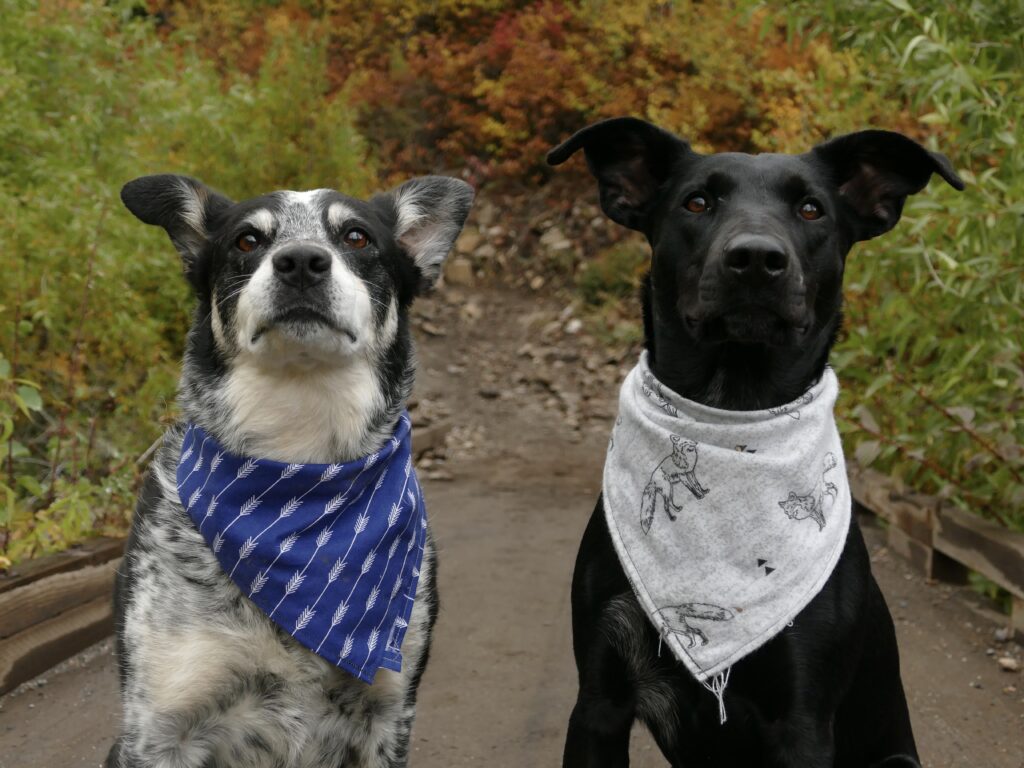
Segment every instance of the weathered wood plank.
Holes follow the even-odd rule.
[[[1024,638],[1024,599],[1012,594],[1011,598],[1012,602],[1011,609],[1011,628],[1020,638]]]
[[[87,541],[66,551],[17,565],[6,574],[0,574],[0,594],[13,590],[55,574],[71,571],[81,567],[106,562],[122,556],[126,539],[102,537]]]
[[[890,522],[888,507],[884,502],[888,497],[888,488],[891,484],[885,475],[870,469],[860,469],[851,465],[848,473],[852,497],[868,510],[877,516]]]
[[[909,493],[901,494],[896,492],[890,479],[884,474],[869,469],[850,472],[851,491],[854,497],[863,505],[888,521],[912,538],[930,547],[932,543],[932,530],[934,526],[934,517],[940,502],[937,498],[920,494]]]
[[[109,597],[100,597],[29,628],[0,642],[0,695],[41,673],[105,637],[113,631],[112,602]]]
[[[1009,530],[1002,526],[951,506],[946,506],[940,509],[933,534],[933,545],[936,549],[995,582],[1019,598],[1024,598],[1024,534]]]
[[[887,531],[887,543],[889,548],[902,557],[910,562],[914,568],[929,577],[932,570],[932,559],[933,551],[931,547],[924,544],[895,526],[890,525]]]
[[[58,573],[9,591],[0,593],[0,639],[7,638],[70,609],[100,597],[111,597],[116,569],[122,561],[118,558],[99,565],[88,565],[73,571]]]
[[[927,575],[930,579],[954,585],[965,585],[969,583],[970,570],[957,560],[936,549],[931,549],[931,565]]]

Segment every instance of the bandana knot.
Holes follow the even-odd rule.
[[[230,579],[273,622],[307,648],[365,682],[372,683],[378,668],[401,670],[401,647],[413,605],[422,561],[427,522],[419,485],[412,463],[410,418],[403,412],[393,435],[379,451],[351,462],[335,464],[291,464],[230,454],[199,425],[189,424],[184,435],[177,471],[177,491],[184,507]]]

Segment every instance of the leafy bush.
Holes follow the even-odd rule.
[[[884,239],[857,247],[848,266],[848,335],[834,357],[847,388],[844,430],[860,463],[877,465],[918,490],[941,494],[962,507],[1024,531],[1024,300],[1024,151],[1020,126],[1024,119],[1024,6],[1015,0],[957,3],[858,0],[826,4],[802,2],[790,18],[803,35],[826,35],[860,57],[881,89],[904,102],[917,118],[931,148],[947,153],[970,186],[960,195],[936,180],[925,193],[908,202],[901,225]]]
[[[599,305],[610,300],[619,300],[635,296],[648,264],[649,252],[643,245],[635,242],[626,242],[611,246],[584,263],[577,277],[577,285],[584,302],[593,305]]]
[[[468,164],[487,178],[537,179],[546,175],[545,151],[585,124],[598,118],[630,114],[646,117],[691,139],[697,147],[742,150],[773,150],[805,145],[842,128],[886,114],[891,124],[906,122],[878,99],[852,54],[834,52],[825,41],[801,45],[789,38],[779,16],[761,13],[749,19],[750,2],[705,3],[644,0],[633,3],[582,2],[571,3],[544,0],[500,9],[491,4],[466,4],[468,19],[461,25],[423,22],[394,52],[390,67],[356,76],[362,86],[353,91],[361,105],[360,125],[388,169],[401,171]]]
[[[640,238],[629,238],[607,247],[583,261],[576,273],[576,288],[583,302],[590,332],[605,343],[615,346],[633,346],[642,340],[642,327],[637,321],[635,305],[642,279],[649,265],[649,249]]]
[[[470,166],[488,178],[516,182],[546,171],[543,158],[549,148],[588,121],[623,114],[641,115],[680,132],[699,146],[757,150],[793,148],[877,116],[896,126],[910,124],[905,113],[880,99],[854,53],[835,51],[828,41],[795,39],[784,8],[763,8],[752,0],[733,0],[712,4],[691,0],[612,3],[601,0],[457,0],[307,3],[300,0],[153,0],[164,26],[194,35],[199,49],[223,71],[255,72],[282,28],[302,28],[322,41],[328,53],[328,75],[332,90],[346,86],[348,104],[359,112],[359,125],[388,174]]]
[[[0,355],[0,431],[5,449],[0,456],[0,563],[60,548],[92,532],[122,531],[133,505],[135,460],[158,435],[176,379],[177,362],[191,302],[172,248],[163,233],[140,224],[119,204],[120,184],[140,174],[170,170],[196,175],[236,196],[285,187],[334,186],[360,194],[376,180],[342,99],[325,100],[329,85],[325,49],[302,31],[282,24],[253,77],[219,73],[183,35],[159,35],[151,22],[135,18],[127,5],[92,2],[73,4],[1,0],[0,49],[0,251],[4,258],[0,305],[4,318]]]
[[[360,195],[384,176],[456,169],[515,187],[545,178],[544,152],[592,119],[623,114],[644,116],[690,138],[699,150],[798,151],[831,134],[873,125],[905,131],[949,154],[971,186],[962,196],[937,184],[908,204],[902,225],[885,239],[857,247],[848,264],[848,331],[835,356],[845,383],[843,425],[858,460],[1017,528],[1024,528],[1021,230],[1024,226],[1024,151],[1021,147],[1024,11],[1017,0],[953,3],[899,0],[674,2],[439,0],[309,3],[304,0],[150,0],[149,4],[0,0],[0,245],[5,275],[0,290],[0,563],[56,549],[89,533],[123,531],[132,506],[139,457],[167,419],[190,299],[165,236],[134,221],[116,199],[121,183],[139,174],[170,170],[193,174],[237,197],[283,187],[334,186]],[[642,258],[627,241],[572,269],[581,291],[614,339],[635,339],[619,297],[633,290]]]

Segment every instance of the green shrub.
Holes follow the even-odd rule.
[[[11,560],[58,549],[91,533],[123,531],[133,505],[136,459],[157,436],[168,413],[191,302],[173,250],[163,233],[138,222],[119,204],[119,186],[135,176],[158,171],[188,172],[236,197],[286,187],[333,186],[361,195],[376,181],[342,98],[330,99],[325,49],[299,28],[280,28],[254,76],[220,74],[183,35],[159,35],[151,23],[134,17],[129,4],[92,2],[77,4],[0,0],[0,99],[0,249],[4,278],[0,283],[0,435],[4,437],[0,460],[0,557]]]
[[[647,268],[649,260],[649,249],[643,244],[632,240],[613,245],[583,262],[576,279],[577,287],[584,302],[591,305],[598,306],[606,302],[632,298],[637,295],[642,277]]]
[[[840,3],[801,2],[789,18],[804,34],[828,36],[860,57],[881,89],[915,114],[930,147],[948,154],[969,185],[961,195],[935,180],[927,191],[909,201],[899,227],[883,239],[856,247],[847,266],[848,334],[834,358],[846,386],[844,432],[859,462],[884,469],[917,490],[942,494],[958,505],[1024,531],[1024,251],[1024,134],[1024,7],[1016,0],[961,3],[858,0]]]
[[[1024,530],[1024,352],[1022,348],[1024,177],[1021,123],[1024,109],[1024,9],[1017,0],[960,3],[898,0],[634,3],[467,0],[308,3],[304,0],[170,0],[147,3],[0,0],[0,268],[0,563],[54,550],[93,532],[123,532],[132,508],[138,458],[168,419],[190,299],[165,235],[136,221],[118,203],[121,183],[145,172],[184,171],[238,197],[273,188],[331,186],[356,194],[368,192],[379,176],[469,167],[477,177],[517,185],[544,175],[543,154],[550,145],[593,118],[636,113],[682,133],[702,149],[797,151],[830,134],[873,125],[906,131],[949,155],[970,185],[963,195],[936,184],[907,204],[903,223],[888,237],[855,248],[848,265],[848,330],[834,357],[845,384],[841,417],[853,455],[921,489]],[[609,340],[636,341],[635,313],[623,309],[636,286],[644,256],[625,242],[588,261],[577,272],[578,288]],[[139,18],[148,6],[160,19]]]

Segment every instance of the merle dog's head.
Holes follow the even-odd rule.
[[[467,183],[444,177],[420,177],[365,202],[328,189],[305,192],[280,191],[236,203],[191,178],[171,174],[138,178],[122,188],[122,201],[141,221],[164,227],[183,259],[185,275],[199,300],[187,347],[180,399],[188,418],[200,422],[234,450],[280,456],[289,461],[336,460],[345,454],[358,453],[375,430],[396,416],[412,382],[412,353],[406,313],[413,299],[436,282],[444,260],[467,217],[473,194]]]
[[[722,407],[761,408],[792,400],[820,374],[841,322],[841,287],[846,255],[853,244],[885,233],[898,222],[906,197],[922,190],[934,172],[959,190],[964,186],[947,159],[898,133],[870,130],[835,138],[801,155],[728,153],[701,155],[676,136],[637,118],[614,118],[587,127],[550,152],[547,160],[557,166],[581,148],[598,183],[602,208],[613,221],[646,234],[654,255],[644,294],[647,342],[658,377],[686,396]]]

